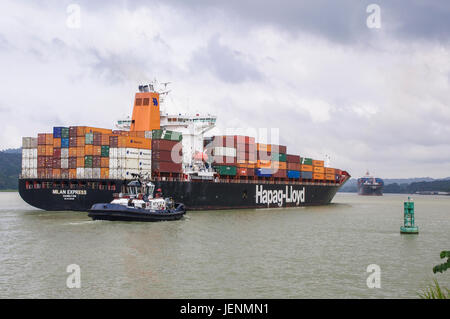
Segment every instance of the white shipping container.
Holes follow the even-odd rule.
[[[133,175],[131,174],[139,174],[139,170],[137,169],[127,169],[122,171],[122,178],[129,179],[133,179]]]
[[[78,167],[76,170],[78,171],[76,171],[77,173],[77,178],[82,179],[86,178],[85,177],[85,168]]]
[[[61,159],[68,159],[69,155],[69,149],[67,148],[61,148]]]
[[[68,158],[61,158],[61,168],[64,169],[68,169]]]
[[[97,179],[99,179],[101,176],[101,169],[99,168],[93,168],[92,171],[92,178]]]
[[[93,169],[91,168],[86,168],[84,169],[85,171],[85,178],[89,179],[93,178]]]
[[[37,157],[33,157],[35,158],[31,158],[30,161],[30,168],[35,169],[37,169]]]
[[[213,155],[218,156],[236,157],[236,148],[224,147],[215,147],[213,150]]]
[[[37,168],[33,168],[31,169],[30,170],[30,178],[37,178]]]
[[[151,159],[151,150],[145,149],[138,149],[139,153],[139,158],[146,157],[150,157]]]
[[[32,148],[31,151],[32,149],[31,153],[32,151],[32,156],[33,158],[37,158],[37,148]]]
[[[32,139],[34,138],[30,137],[23,137],[22,140],[22,149],[28,149],[33,147],[32,144]]]
[[[112,158],[117,158],[117,148],[110,148],[109,151],[109,157]]]
[[[138,149],[132,148],[126,148],[126,151],[125,158],[136,158],[136,160],[139,156],[139,152]]]
[[[139,162],[138,158],[126,158],[124,162],[124,166],[123,167],[127,169],[135,169],[137,170],[139,166]]]

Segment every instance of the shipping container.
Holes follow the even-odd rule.
[[[287,176],[288,178],[299,179],[300,177],[300,171],[292,170],[288,170],[287,172]]]
[[[313,160],[313,166],[319,167],[323,167],[324,165],[324,161],[320,160]]]
[[[335,179],[335,178],[334,174],[325,174],[325,179],[330,181],[334,181]]]
[[[61,148],[69,148],[69,138],[61,138]]]
[[[181,173],[182,171],[182,165],[181,163],[163,162],[156,162],[152,164],[152,170],[156,172],[164,172]]]
[[[286,154],[278,153],[274,153],[272,150],[271,157],[272,161],[286,162]]]
[[[62,127],[61,130],[61,138],[64,139],[69,139],[69,128],[67,127]]]
[[[53,147],[56,148],[61,148],[61,138],[54,138],[53,141]]]
[[[300,174],[301,178],[304,179],[312,179],[313,175],[312,171],[301,171]]]
[[[313,166],[313,173],[324,174],[325,172],[325,168],[323,167]]]
[[[313,173],[313,179],[318,180],[323,180],[325,179],[325,175],[322,173]]]
[[[69,147],[69,157],[76,157],[77,155],[77,147]]]
[[[77,168],[84,168],[85,164],[85,157],[83,156],[81,157],[77,157],[77,165],[76,163]]]
[[[327,167],[326,169],[325,167],[325,174],[329,174],[333,175],[335,174],[335,170],[336,169]]]
[[[83,157],[83,159],[86,154],[85,153],[85,148],[84,146],[82,147],[77,147],[76,150],[76,156],[79,157]]]
[[[255,175],[259,177],[272,177],[272,169],[268,168],[256,168],[255,171]]]
[[[85,155],[89,155],[92,156],[93,154],[93,145],[89,144],[86,144],[84,148],[84,151]]]
[[[274,169],[272,176],[276,178],[286,178],[287,175],[286,174],[287,171],[284,169]]]
[[[168,150],[170,151],[175,147],[182,149],[182,144],[176,141],[162,140],[152,140],[151,145],[153,147],[151,147],[153,151],[158,150]]]
[[[300,157],[299,155],[295,155],[287,154],[286,157],[286,161],[289,163],[296,163],[300,164]]]
[[[314,166],[310,165],[301,164],[300,167],[300,171],[308,172],[312,172],[313,171],[313,167]]]
[[[230,176],[235,176],[237,172],[237,170],[235,166],[225,165],[216,165],[214,167],[216,171],[219,175]]]
[[[118,147],[134,148],[151,149],[152,147],[152,140],[144,138],[134,137],[121,136],[119,137],[118,138]],[[178,142],[174,141],[162,140],[157,140],[157,142],[161,142],[166,145],[171,143],[177,144]]]
[[[84,158],[84,167],[87,168],[92,168],[93,166],[93,156],[91,155],[86,155]]]
[[[85,145],[93,145],[94,136],[93,133],[86,133],[85,136]]]
[[[287,162],[287,169],[290,170],[295,171],[299,171],[301,166],[302,165],[298,162]]]
[[[303,158],[305,157],[301,158],[301,164],[306,165],[313,165],[313,160],[310,158]]]

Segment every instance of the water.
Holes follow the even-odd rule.
[[[399,228],[403,220],[403,202],[407,197],[403,195],[386,195],[382,197],[363,197],[352,194],[337,194],[332,205],[321,207],[227,211],[190,212],[181,221],[151,223],[136,223],[93,221],[83,212],[47,212],[34,209],[22,201],[17,193],[0,193],[0,298],[256,298],[416,298],[419,291],[432,282],[432,267],[443,261],[438,257],[441,250],[450,250],[450,196],[415,196],[416,221],[420,228],[420,235],[400,235]],[[81,289],[66,288],[66,266],[77,263],[81,269]],[[368,289],[366,282],[368,275],[366,268],[370,263],[381,266],[381,288]],[[450,272],[436,275],[441,285],[450,287]]]

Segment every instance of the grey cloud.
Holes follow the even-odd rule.
[[[296,0],[274,1],[248,0],[206,0],[186,1],[182,0],[150,1],[138,0],[125,2],[117,0],[111,2],[115,5],[130,8],[142,6],[169,5],[184,10],[194,19],[206,20],[212,13],[225,14],[232,23],[237,21],[245,25],[272,25],[292,33],[300,31],[322,36],[336,42],[347,43],[364,42],[380,32],[380,30],[367,28],[366,20],[369,15],[366,11],[368,5],[374,3],[379,5],[381,9],[381,19],[383,31],[398,37],[427,39],[448,41],[450,37],[450,2],[445,0],[437,1],[415,0],[411,1],[369,0],[358,1],[350,0],[331,1],[327,0],[306,1]],[[98,4],[86,2],[86,5],[99,10]]]
[[[261,80],[262,76],[253,64],[246,61],[244,56],[241,52],[232,49],[220,43],[220,39],[219,35],[215,35],[208,41],[207,46],[194,53],[190,63],[190,66],[193,73],[196,73],[203,70],[207,70],[211,72],[221,80],[230,83],[240,83],[248,80],[253,81]]]

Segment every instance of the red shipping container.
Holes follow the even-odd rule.
[[[165,162],[154,162],[152,163],[153,171],[158,172],[177,173],[181,173],[182,171],[182,165],[181,163]]]
[[[171,150],[175,147],[179,147],[180,151],[182,149],[181,144],[182,143],[177,141],[163,140],[157,140],[153,139],[152,142],[152,152],[155,151],[160,150],[173,151]]]
[[[57,157],[53,157],[52,162],[52,168],[56,169],[61,168],[61,158]]]
[[[77,168],[77,157],[69,157],[68,164],[68,168],[71,169]]]
[[[64,179],[68,179],[69,177],[69,169],[61,169],[61,178]]]
[[[69,129],[69,138],[72,137],[77,137],[77,131],[78,127],[76,126],[70,126]]]
[[[175,162],[178,160],[175,158],[172,158],[172,152],[170,151],[157,150],[159,151],[152,150],[152,160],[155,161],[164,161]],[[178,154],[174,154],[175,156],[176,157],[177,155]],[[179,159],[182,159],[180,155]]]
[[[93,156],[93,166],[91,167],[96,168],[100,168],[101,166],[101,157],[99,156]]]
[[[40,178],[45,178],[45,169],[43,168],[37,168],[37,177]]]
[[[236,157],[217,156],[214,156],[213,159],[213,163],[216,164],[223,165],[236,166],[237,164],[237,162]]]
[[[272,176],[278,178],[286,178],[287,174],[286,176],[286,170],[278,169],[277,171],[276,169],[276,173],[275,171]]]
[[[46,134],[44,133],[39,133],[38,136],[38,145],[45,145],[46,143]]]
[[[101,146],[102,144],[102,133],[98,132],[94,132],[93,135],[93,145],[97,146]]]
[[[45,156],[38,156],[37,159],[37,164],[38,168],[44,168],[45,166]]]
[[[296,155],[287,154],[286,157],[287,162],[290,163],[300,163],[300,156]]]
[[[109,136],[109,143],[110,147],[118,147],[118,136]]]
[[[69,138],[69,147],[74,148],[78,147],[77,146],[77,136],[72,136],[70,137]]]
[[[56,158],[60,158],[61,156],[61,149],[59,148],[53,148],[53,157]]]

